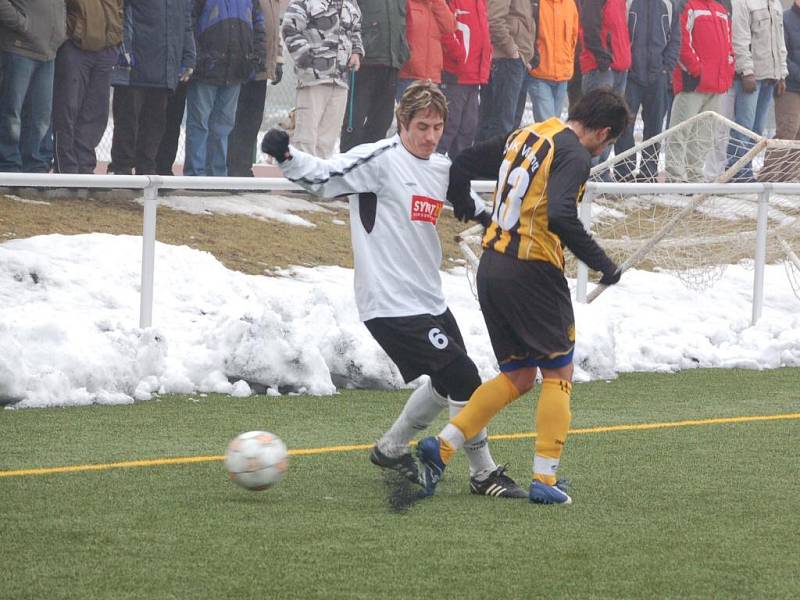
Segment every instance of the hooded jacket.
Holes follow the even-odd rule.
[[[541,0],[538,5],[537,32],[537,40],[536,47],[538,62],[535,67],[530,70],[530,74],[538,79],[560,82],[570,80],[574,74],[575,56],[580,27],[578,11],[574,0]]]
[[[122,40],[123,0],[66,0],[67,18],[67,35],[72,42],[81,49],[87,51],[97,51],[119,45]]]
[[[535,24],[533,18],[532,4],[530,0],[488,0],[489,27],[493,50],[493,59],[508,58],[514,58],[518,53],[527,66],[534,56],[534,42],[536,38]]]
[[[683,91],[720,94],[726,92],[732,85],[734,73],[734,59],[729,14],[725,7],[714,0],[688,0],[681,13],[681,46],[678,65],[673,72],[673,89],[675,94]]]
[[[249,80],[255,72],[262,68],[264,57],[263,52],[256,50],[264,45],[264,21],[258,0],[195,0],[192,16],[196,49],[196,65],[193,80],[213,85],[235,85]]]
[[[626,0],[583,0],[580,17],[581,25],[581,45],[583,49],[580,55],[580,64],[581,74],[597,69],[601,70],[628,71],[631,65],[631,53],[630,38],[628,27]]]
[[[125,3],[124,16],[124,40],[121,50],[130,56],[130,68],[118,66],[112,72],[112,85],[128,85],[175,90],[182,68],[194,68],[196,63],[196,50],[192,27],[193,0],[129,0]]]
[[[652,84],[664,73],[671,74],[677,64],[681,38],[680,15],[671,0],[630,0],[628,6],[628,27],[631,41],[632,63],[627,77],[642,85]]]
[[[387,66],[397,69],[401,68],[410,57],[408,42],[406,34],[406,0],[360,0],[358,3],[361,11],[362,21],[362,29],[361,33],[364,50],[364,64]]]
[[[286,48],[294,60],[298,87],[303,87],[328,83],[333,83],[344,88],[348,88],[348,73],[347,64],[352,54],[365,55],[361,37],[361,12],[355,0],[292,0],[284,16],[281,28]]]
[[[424,80],[429,79],[435,83],[440,83],[443,64],[442,38],[454,34],[456,30],[456,18],[444,0],[407,0],[407,36],[410,49],[410,57],[401,69],[399,77],[403,79]]]
[[[443,37],[444,59],[444,70],[456,76],[457,84],[466,85],[475,85],[488,83],[491,67],[492,49],[489,30],[486,0],[452,0],[449,4],[457,21],[457,31],[449,36]]]
[[[732,24],[733,46],[736,63],[736,73],[744,76],[754,74],[757,80],[770,79],[776,80],[785,78],[788,73],[786,65],[787,53],[784,38],[783,9],[780,0],[734,0],[732,7]]]
[[[6,51],[39,61],[48,61],[54,59],[58,49],[66,39],[66,8],[63,0],[0,0],[0,51]]]

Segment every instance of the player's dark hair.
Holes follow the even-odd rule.
[[[586,92],[577,103],[570,107],[569,111],[568,120],[579,122],[587,129],[600,130],[609,127],[609,138],[613,139],[619,137],[632,119],[630,112],[624,99],[620,94],[607,87],[599,87]]]

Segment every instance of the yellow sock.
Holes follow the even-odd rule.
[[[490,421],[502,409],[520,396],[519,392],[508,377],[501,373],[496,377],[485,382],[475,390],[463,410],[449,422],[458,428],[464,434],[464,439],[469,440],[479,433]]]
[[[438,437],[440,449],[440,456],[442,460],[445,464],[448,464],[450,460],[456,452],[456,448],[452,445],[445,439],[441,437]]]
[[[570,404],[571,390],[572,386],[570,382],[556,379],[544,379],[536,411],[536,432],[535,451],[533,469],[533,479],[541,481],[548,485],[555,485],[557,480],[556,475],[571,419]]]

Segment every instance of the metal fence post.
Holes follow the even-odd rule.
[[[578,261],[577,267],[576,298],[577,302],[586,303],[587,299],[588,271],[588,267],[582,262]],[[584,226],[587,231],[591,228],[592,221],[591,212],[593,193],[587,189],[579,206],[579,217]]]
[[[158,199],[158,184],[152,181],[144,190],[143,230],[141,276],[140,307],[140,317],[139,324],[140,328],[149,328],[152,324],[154,277],[155,246],[156,234],[156,219]]]
[[[764,189],[759,195],[757,218],[757,223],[755,257],[754,279],[752,313],[752,325],[756,324],[762,313],[764,293],[764,277],[766,258],[769,201],[771,193],[771,186],[768,184],[764,184]]]

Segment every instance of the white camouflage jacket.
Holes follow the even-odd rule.
[[[783,27],[783,10],[780,0],[732,0],[732,23],[733,45],[736,63],[736,73],[744,76],[754,74],[757,80],[770,79],[778,80],[783,79],[788,75],[786,50]]]
[[[298,87],[302,87],[326,83],[333,83],[348,88],[347,63],[352,53],[364,55],[364,51],[361,36],[361,12],[355,0],[291,0],[283,19],[281,30],[286,48],[294,60]]]

